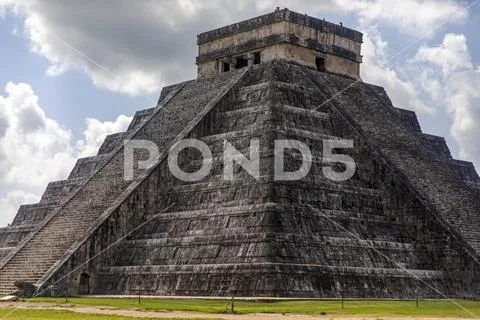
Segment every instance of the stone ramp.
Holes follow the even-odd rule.
[[[480,253],[480,202],[475,192],[463,181],[458,177],[457,173],[433,152],[427,149],[417,135],[403,126],[394,109],[376,94],[370,85],[359,82],[353,85],[354,80],[342,77],[317,72],[303,67],[304,71],[322,93],[325,99],[335,96],[330,102],[367,140],[374,149],[378,150],[391,166],[400,171],[405,181],[438,219],[444,223],[444,227],[454,235],[458,241],[465,243],[473,258],[477,261]],[[348,87],[349,88],[338,95],[338,93]]]
[[[110,207],[118,204],[115,200],[127,190],[132,191],[131,183],[123,181],[123,146],[119,146],[110,156],[94,173],[80,189],[76,192],[57,210],[49,215],[35,231],[26,239],[4,260],[0,270],[0,294],[6,294],[14,290],[13,281],[20,279],[35,283],[42,279],[42,283],[48,279],[75,250],[73,245],[82,240],[99,224],[98,219],[108,216]],[[148,119],[144,121],[128,136],[133,139],[147,139],[156,143],[165,152],[179,134],[185,131],[190,123],[196,119],[203,108],[239,79],[247,70],[241,72],[236,72],[236,76],[227,76],[188,82],[176,88],[162,102]]]

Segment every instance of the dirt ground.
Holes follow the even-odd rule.
[[[321,320],[319,319],[328,320],[334,319],[337,320],[378,320],[378,317],[352,316],[335,316],[331,315],[325,316],[317,316],[289,314],[285,315],[279,314],[248,314],[244,315],[224,314],[210,314],[178,311],[174,312],[169,311],[151,312],[147,311],[119,309],[106,307],[80,306],[74,306],[66,304],[61,306],[56,304],[42,303],[14,302],[0,303],[0,308],[37,309],[64,310],[80,313],[91,314],[115,315],[142,318],[150,318],[154,317],[169,318],[194,318],[236,320],[244,319],[249,320]],[[392,319],[395,320],[420,320],[424,319],[433,320],[463,320],[460,318],[420,318],[398,317],[393,318],[381,317],[384,320]]]

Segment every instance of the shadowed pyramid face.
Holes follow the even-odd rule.
[[[174,144],[168,151],[168,169],[175,178],[187,182],[197,182],[202,180],[212,173],[214,159],[211,148],[200,139],[182,139]],[[273,151],[274,163],[274,181],[299,181],[309,174],[312,167],[312,153],[309,146],[300,140],[292,139],[275,139]],[[322,161],[324,165],[322,169],[324,177],[332,181],[343,182],[353,177],[356,170],[355,160],[348,155],[332,152],[336,149],[353,149],[353,140],[333,139],[325,139],[321,142],[323,146]],[[221,164],[223,168],[223,181],[234,181],[234,166],[239,166],[259,182],[260,178],[260,139],[252,138],[249,144],[248,157],[226,140],[224,140],[223,157]],[[154,142],[146,140],[132,140],[124,142],[124,181],[133,181],[135,177],[135,169],[147,170],[155,165],[161,158],[160,150]],[[285,170],[285,154],[287,150],[297,152],[302,161],[294,171]],[[188,167],[188,172],[179,166],[180,153],[186,153],[190,155],[196,151],[200,156],[191,161],[198,162],[197,168]]]
[[[284,9],[275,12],[210,31],[198,35],[198,76],[203,76],[220,72],[224,72],[278,59],[295,62],[324,72],[327,71],[359,79],[359,66],[362,61],[361,53],[362,33],[342,26]]]

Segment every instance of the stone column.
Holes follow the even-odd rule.
[[[248,53],[246,56],[246,58],[248,62],[248,66],[252,66],[254,63],[254,54],[252,53]]]
[[[236,58],[231,58],[230,63],[230,70],[234,70],[236,66],[237,60]]]

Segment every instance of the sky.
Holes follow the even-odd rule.
[[[0,227],[10,223],[20,204],[34,203],[39,200],[48,182],[65,179],[79,157],[94,156],[106,135],[126,129],[135,111],[153,107],[163,86],[195,78],[196,35],[201,32],[286,7],[292,10],[345,25],[364,33],[362,74],[363,81],[384,87],[396,107],[416,111],[424,132],[445,137],[454,157],[471,161],[480,169],[480,145],[476,142],[480,135],[480,0],[405,0],[401,1],[379,0],[309,0],[303,1],[245,0],[241,1],[221,0],[84,0],[0,0]]]

